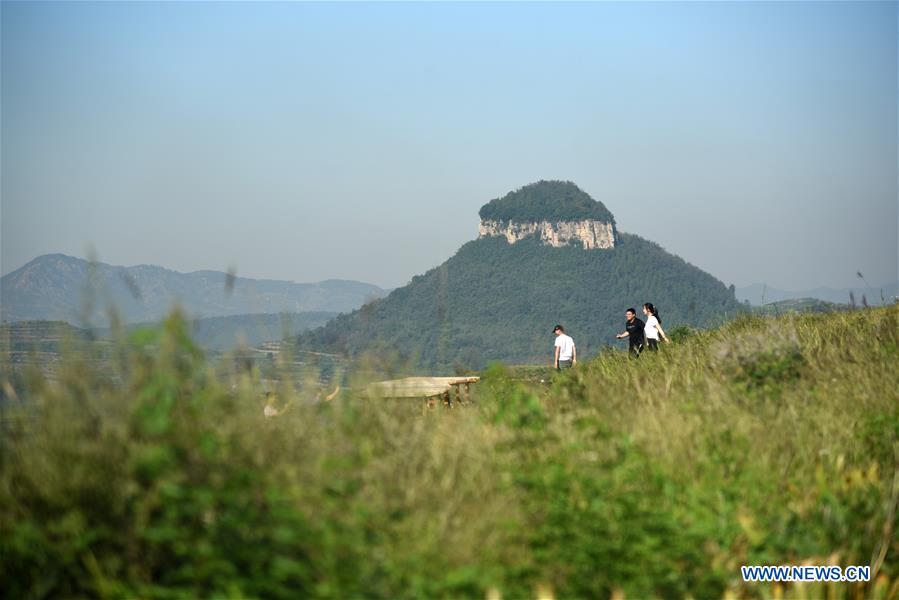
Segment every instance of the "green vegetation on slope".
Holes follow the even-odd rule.
[[[602,203],[595,200],[571,182],[555,181],[540,181],[525,186],[489,202],[480,209],[480,218],[484,220],[525,223],[547,221],[552,222],[591,219],[614,224],[614,216]]]
[[[19,597],[383,597],[532,597],[538,589],[563,597],[609,597],[620,590],[628,597],[899,597],[899,369],[899,306],[822,315],[748,316],[636,360],[608,352],[545,385],[521,383],[497,366],[476,387],[476,405],[458,410],[421,410],[411,403],[365,400],[346,392],[332,403],[301,403],[312,391],[284,392],[281,402],[294,404],[282,417],[266,420],[253,374],[232,380],[216,378],[176,317],[158,332],[134,332],[116,355],[120,384],[112,384],[75,356],[53,383],[34,376],[20,394],[27,402],[4,409],[0,454],[0,596]],[[872,582],[793,586],[741,583],[740,564],[872,565]],[[2,366],[0,393],[9,395],[8,366]]]
[[[609,345],[620,345],[614,335],[624,329],[624,310],[652,301],[660,311],[665,328],[672,329],[680,325],[708,326],[745,309],[719,280],[636,235],[620,234],[620,244],[613,249],[586,251],[577,247],[552,248],[541,244],[536,238],[526,238],[512,245],[497,236],[468,242],[449,260],[391,293],[387,298],[365,305],[362,309],[340,316],[322,328],[301,334],[297,342],[302,349],[344,353],[354,357],[364,354],[393,357],[397,361],[444,371],[482,367],[491,361],[520,362],[548,362],[553,345],[552,328],[558,321],[574,337],[581,357],[594,353]]]

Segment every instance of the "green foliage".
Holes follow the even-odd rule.
[[[492,405],[491,421],[498,424],[505,424],[517,429],[539,430],[546,424],[546,412],[543,404],[534,392],[512,380],[507,370],[499,364],[494,364],[485,374],[482,383],[487,393],[494,401]]]
[[[546,221],[553,222],[590,219],[614,224],[614,216],[602,203],[595,200],[571,182],[541,180],[509,193],[502,197],[492,200],[480,209],[479,214],[482,220],[526,223]]]
[[[674,343],[679,343],[684,341],[696,333],[696,330],[688,325],[679,325],[673,328],[666,329],[668,338]]]
[[[399,361],[449,373],[460,367],[482,368],[491,361],[529,363],[550,362],[553,342],[551,330],[555,323],[563,323],[576,342],[579,357],[587,357],[610,345],[624,347],[614,336],[624,329],[624,309],[652,301],[660,311],[665,329],[681,326],[702,327],[722,322],[725,317],[744,310],[721,282],[652,243],[632,235],[622,234],[615,249],[585,251],[577,247],[551,248],[530,237],[509,246],[503,238],[493,237],[469,242],[441,266],[414,278],[407,286],[394,290],[387,298],[370,303],[358,311],[338,317],[322,328],[301,334],[297,344],[305,350],[345,353],[353,357],[399,352]]]
[[[50,376],[18,371],[16,365],[0,360],[0,387],[5,394],[0,441],[0,596],[14,598],[78,597],[481,598],[496,592],[509,599],[550,593],[558,597],[770,597],[891,598],[899,592],[899,410],[899,373],[894,366],[899,306],[860,311],[772,318],[751,315],[692,335],[633,361],[620,352],[605,352],[562,374],[540,368],[491,366],[476,387],[475,405],[451,410],[367,399],[346,389],[333,403],[314,403],[315,384],[283,381],[278,405],[291,407],[278,418],[265,419],[258,372],[217,374],[189,337],[188,327],[176,315],[159,329],[130,332],[99,360],[91,348],[67,357]],[[740,582],[741,564],[871,565],[875,578],[871,583],[792,586]],[[353,373],[351,389],[365,384]]]

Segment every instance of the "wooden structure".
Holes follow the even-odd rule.
[[[459,404],[471,402],[470,384],[478,382],[480,377],[409,377],[401,379],[377,382],[369,385],[366,391],[369,396],[384,398],[417,398],[426,400],[432,406],[436,398],[441,398],[446,406],[452,407],[453,402]]]

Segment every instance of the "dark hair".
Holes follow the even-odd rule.
[[[636,314],[636,313],[635,309],[631,307],[626,310],[626,312],[630,312],[634,314]]]
[[[558,330],[558,331],[562,331],[564,334],[564,328],[561,324],[557,324],[553,329],[554,332]]]
[[[660,325],[662,322],[657,310],[652,303],[646,303],[642,306],[648,310],[651,315],[656,317],[656,318]]]

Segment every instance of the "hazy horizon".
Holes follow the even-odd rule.
[[[899,280],[899,208],[897,202],[897,4],[893,3],[600,3],[596,4],[2,3],[2,175],[0,269],[6,275],[41,254],[61,253],[82,257],[93,246],[100,261],[120,265],[153,264],[183,272],[235,268],[238,276],[306,282],[349,278],[393,289],[442,262],[477,234],[478,210],[485,202],[538,179],[570,179],[612,211],[621,230],[650,240],[737,288],[762,283],[785,290],[858,287],[857,270],[874,286]]]

